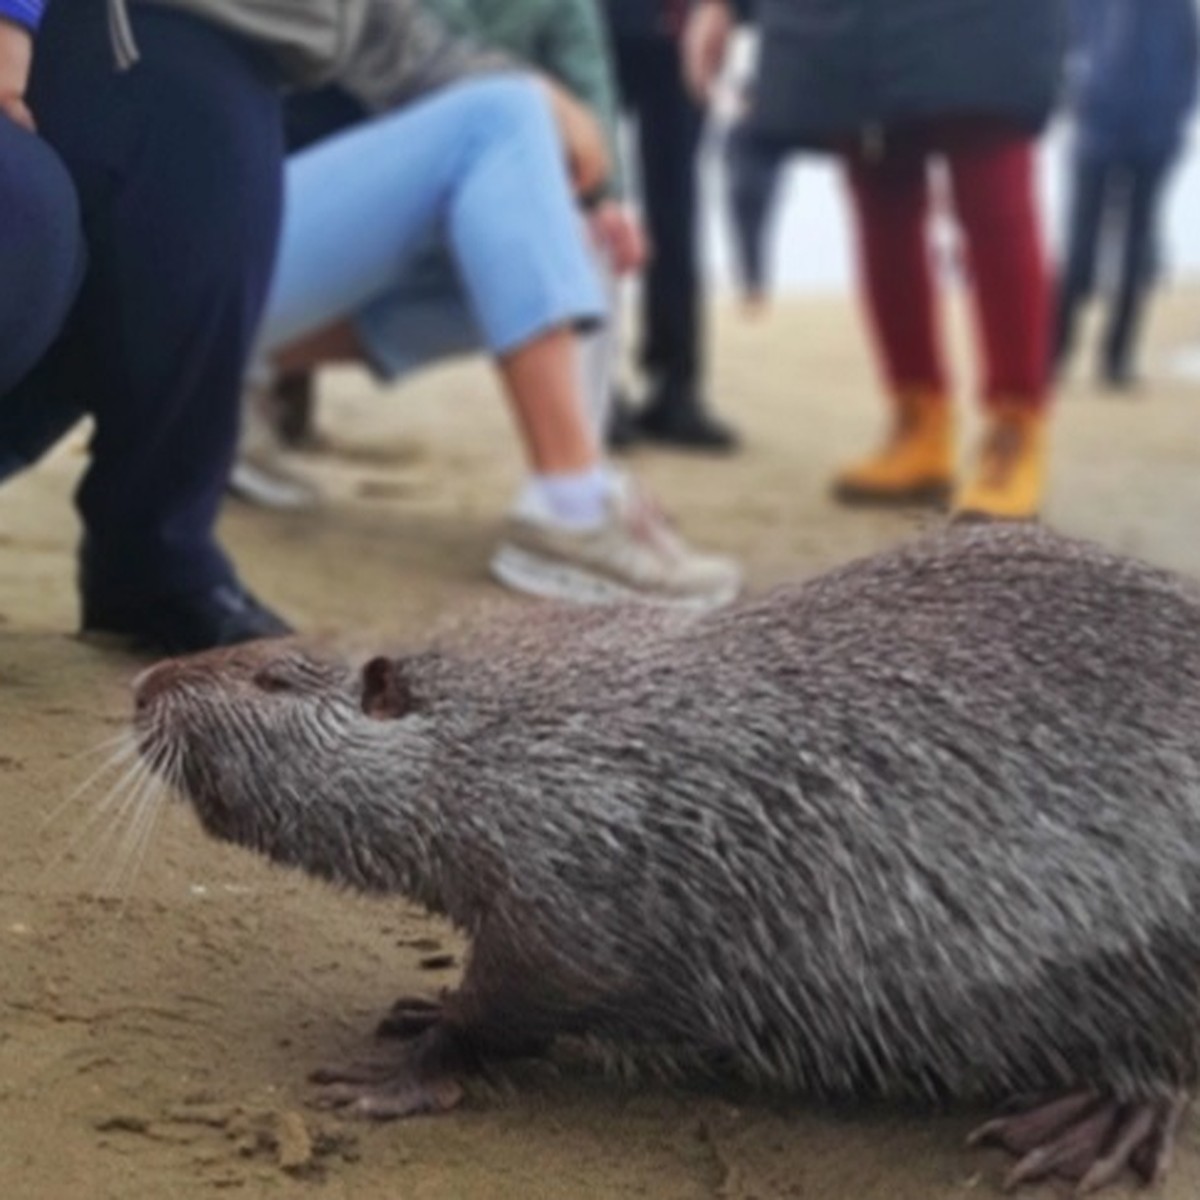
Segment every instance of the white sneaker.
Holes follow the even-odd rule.
[[[278,464],[261,463],[248,457],[239,457],[232,467],[228,481],[228,490],[239,499],[254,506],[279,511],[308,511],[320,506],[321,492],[314,483],[295,474]]]
[[[579,530],[518,514],[510,515],[501,544],[490,563],[493,576],[501,583],[524,594],[585,604],[607,604],[629,601],[697,608],[717,607],[734,599],[742,587],[742,570],[731,558],[695,551],[686,544],[659,509],[625,477],[618,477],[606,520],[598,527]]]
[[[243,398],[242,426],[237,455],[228,480],[228,490],[240,499],[255,506],[282,511],[301,511],[318,507],[322,495],[316,484],[286,465],[281,440],[268,414],[264,389],[250,387]]]

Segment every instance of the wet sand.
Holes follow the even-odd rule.
[[[100,787],[68,800],[103,757],[92,749],[123,726],[134,659],[76,639],[71,492],[85,461],[78,438],[40,468],[0,490],[0,1188],[4,1200],[134,1200],[217,1195],[420,1200],[559,1197],[856,1200],[933,1200],[998,1194],[1004,1157],[962,1148],[970,1116],[929,1119],[892,1113],[834,1114],[735,1096],[619,1084],[573,1065],[524,1068],[506,1082],[473,1087],[463,1110],[446,1117],[373,1127],[311,1109],[306,1072],[363,1044],[373,1021],[396,994],[452,983],[455,968],[423,969],[421,960],[462,951],[448,929],[404,907],[343,896],[206,840],[182,806],[164,808],[147,845],[129,839]],[[412,638],[446,613],[507,600],[487,582],[483,566],[520,470],[515,445],[488,373],[474,365],[440,372],[389,396],[352,371],[327,377],[321,419],[341,452],[304,460],[330,496],[316,516],[266,514],[230,504],[223,530],[251,585],[307,628],[366,630]],[[874,439],[881,409],[852,307],[836,301],[791,301],[756,326],[719,314],[714,395],[746,433],[746,453],[728,462],[641,452],[632,461],[695,538],[743,556],[755,587],[816,570],[895,541],[918,526],[913,516],[839,512],[823,496],[830,469]],[[1096,395],[1082,378],[1063,392],[1049,518],[1060,526],[1200,577],[1200,386],[1153,377],[1137,399]],[[1180,341],[1200,337],[1200,288],[1166,297],[1155,314],[1151,366]],[[1200,1128],[1192,1121],[1164,1196],[1176,1200],[1200,1194]],[[1066,1194],[1051,1186],[1028,1196]]]

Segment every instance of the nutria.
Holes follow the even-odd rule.
[[[952,527],[812,580],[700,616],[627,607],[604,612],[543,608],[419,652],[352,666],[294,645],[268,644],[161,665],[139,684],[136,725],[143,749],[190,801],[208,832],[352,889],[405,896],[454,921],[474,942],[461,987],[437,1005],[400,1004],[391,1025],[413,1036],[384,1067],[323,1073],[332,1100],[381,1117],[451,1106],[459,1076],[480,1059],[535,1050],[558,1034],[582,1034],[685,1067],[727,1071],[760,1086],[813,1097],[974,1104],[1024,1097],[1023,1107],[979,1131],[1021,1156],[1009,1183],[1058,1173],[1092,1190],[1130,1167],[1148,1181],[1163,1174],[1200,1057],[1200,592],[1176,576],[1034,527]]]

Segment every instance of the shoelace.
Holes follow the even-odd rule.
[[[636,539],[674,556],[678,554],[678,547],[674,524],[655,498],[638,486],[631,486],[627,494],[627,519],[630,530]]]

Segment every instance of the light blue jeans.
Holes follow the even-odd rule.
[[[403,109],[374,118],[294,155],[288,162],[284,223],[276,269],[260,340],[260,351],[268,355],[298,338],[340,320],[352,320],[377,371],[391,378],[437,359],[483,349],[500,356],[557,327],[594,325],[607,319],[607,303],[569,185],[560,142],[546,100],[534,80],[514,74],[468,80]]]
[[[479,353],[483,345],[472,305],[448,246],[435,243],[419,253],[393,289],[355,314],[352,321],[375,376],[391,383],[410,373],[440,361]],[[596,248],[591,253],[603,289],[605,312],[603,322],[585,331],[579,339],[578,373],[581,398],[592,429],[603,442],[609,424],[617,364],[618,282],[603,252]],[[591,239],[581,219],[580,237]]]

